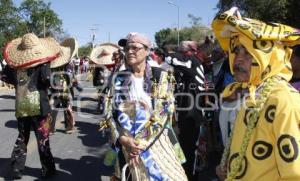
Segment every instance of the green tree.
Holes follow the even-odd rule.
[[[194,27],[201,26],[201,22],[202,18],[201,17],[197,17],[191,14],[188,14],[188,18],[190,18],[190,24]]]
[[[266,1],[260,0],[219,0],[217,7],[220,13],[229,9],[233,6],[237,6],[240,10],[241,14],[247,17],[259,19],[263,21],[270,22],[276,22],[285,24],[300,28],[300,18],[299,20],[300,13],[299,8],[300,10],[300,4],[299,0],[264,0]]]
[[[63,32],[62,27],[62,21],[59,19],[57,14],[50,8],[51,4],[50,2],[46,4],[43,0],[24,0],[18,9],[21,17],[22,17],[22,19],[26,24],[29,32],[32,32],[39,36],[43,36],[44,24],[44,19],[45,17],[45,22],[46,36],[57,36]]]
[[[212,31],[207,27],[201,24],[201,17],[197,17],[191,14],[188,14],[188,19],[189,17],[191,26],[181,28],[179,32],[180,36],[180,41],[187,40],[192,40],[201,43],[204,41],[205,37],[211,35]],[[174,45],[177,44],[177,29],[173,29],[167,28],[159,31],[155,33],[155,39],[157,46],[162,48],[165,45],[170,44]]]
[[[88,45],[82,46],[80,47],[78,51],[78,55],[79,57],[88,56],[90,55],[91,51],[92,50],[91,45],[87,44]]]
[[[300,10],[299,12],[300,6],[300,1],[298,0],[289,0],[289,5],[287,6],[288,12],[286,15],[286,18],[284,22],[285,23],[292,26],[300,29]]]
[[[158,32],[155,33],[155,39],[156,43],[159,47],[163,46],[166,42],[167,41],[167,37],[169,37],[171,35],[172,31],[170,28],[165,28],[167,29],[163,29]]]
[[[14,5],[13,0],[0,0],[0,51],[3,52],[3,49],[6,44],[13,39],[20,37],[26,33],[31,32],[36,34],[41,37],[43,34],[43,28],[44,18],[45,16],[46,28],[46,35],[54,36],[58,41],[69,35],[62,31],[62,22],[54,11],[50,9],[50,3],[45,3],[41,0],[23,0],[19,8]],[[0,60],[2,60],[2,54],[0,54]]]
[[[0,51],[3,52],[3,49],[5,45],[6,45],[8,41],[22,35],[26,32],[26,26],[25,24],[21,22],[21,18],[19,17],[17,8],[13,4],[12,0],[0,0],[0,47]],[[2,54],[0,54],[0,60],[2,60]]]

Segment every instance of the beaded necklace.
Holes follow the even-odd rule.
[[[236,176],[242,164],[243,159],[245,155],[250,139],[257,120],[258,120],[259,116],[261,113],[264,105],[271,92],[272,88],[275,84],[279,82],[280,78],[276,76],[275,76],[268,78],[265,82],[262,88],[262,90],[257,100],[256,99],[256,104],[253,110],[250,114],[249,124],[247,124],[247,126],[242,142],[238,157],[237,158],[233,160],[231,169],[229,173],[227,175],[226,181],[232,181]],[[224,170],[226,167],[230,151],[231,143],[232,143],[233,131],[232,131],[228,142],[224,150],[221,161],[221,168]]]

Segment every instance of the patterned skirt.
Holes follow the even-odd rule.
[[[184,170],[182,166],[181,165],[180,161],[176,155],[175,152],[173,145],[170,141],[167,131],[164,131],[160,136],[158,140],[149,148],[150,154],[151,154],[153,159],[158,165],[163,175],[165,175],[169,180],[176,181],[186,181],[188,180]],[[130,167],[130,171],[132,178],[133,181],[146,181],[150,180],[147,173],[146,169],[141,159],[138,165],[134,167]],[[128,156],[127,152],[123,150],[127,162],[128,164]]]

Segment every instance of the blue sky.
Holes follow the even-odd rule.
[[[111,0],[107,1],[103,0],[44,0],[47,2],[51,2],[51,8],[58,14],[59,18],[63,20],[63,28],[72,36],[76,36],[81,46],[92,40],[91,39],[92,29],[99,29],[95,31],[96,37],[96,43],[108,42],[109,36],[112,43],[116,43],[121,38],[125,36],[129,32],[140,32],[148,35],[154,42],[154,33],[164,28],[170,27],[173,28],[177,27],[177,7],[168,4],[168,0]],[[187,16],[189,13],[202,18],[202,23],[208,25],[216,13],[216,8],[217,0],[169,0],[179,6],[180,16],[180,27],[189,26],[189,19]],[[15,0],[18,5],[21,0]]]

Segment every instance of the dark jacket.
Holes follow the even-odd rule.
[[[167,63],[174,67],[174,76],[176,80],[177,85],[175,90],[177,95],[176,98],[176,107],[180,110],[176,112],[178,112],[180,116],[180,120],[177,121],[183,121],[187,118],[191,118],[200,119],[202,118],[202,110],[200,109],[204,102],[204,97],[197,95],[205,91],[205,84],[204,69],[201,62],[193,56],[185,56],[178,53],[173,53],[175,54],[170,54],[166,56]],[[191,105],[191,109],[187,110],[183,110],[182,108],[186,109],[190,108]],[[191,95],[186,97],[186,94]]]
[[[50,86],[50,78],[51,74],[50,65],[49,63],[45,63],[32,68],[26,69],[20,69],[16,70],[15,80],[16,96],[16,116],[19,117],[28,117],[25,115],[34,116],[45,116],[52,111],[49,102],[47,91]],[[20,112],[20,108],[19,104],[24,104],[24,97],[29,97],[29,102],[32,101],[30,97],[32,92],[38,92],[40,110],[38,114],[34,115],[25,112],[29,110],[22,111],[24,112],[20,115],[18,115],[18,112]]]

